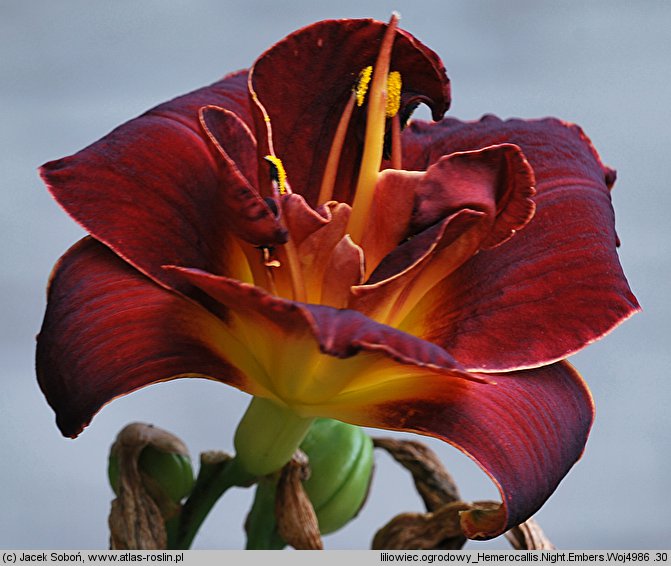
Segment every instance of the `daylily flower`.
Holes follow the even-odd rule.
[[[499,509],[464,512],[461,523],[469,538],[490,538],[525,520],[540,508],[582,453],[593,418],[593,402],[585,382],[564,359],[600,337],[639,309],[619,265],[609,189],[615,179],[580,128],[554,119],[501,121],[489,115],[478,122],[407,122],[417,104],[426,103],[439,121],[450,104],[449,83],[439,56],[397,26],[396,16],[387,24],[370,20],[323,21],[293,33],[262,55],[251,68],[156,107],[74,155],[45,164],[41,172],[54,198],[90,234],[59,259],[50,281],[47,310],[37,345],[37,378],[64,435],[75,438],[105,403],[146,385],[181,377],[203,377],[229,384],[254,396],[235,438],[239,457],[252,473],[269,473],[286,462],[315,417],[327,417],[366,427],[413,432],[442,439],[471,456],[494,481],[503,499]]]

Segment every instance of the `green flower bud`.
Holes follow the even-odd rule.
[[[301,445],[301,450],[308,456],[311,473],[303,485],[314,507],[322,534],[328,534],[341,528],[357,515],[367,496],[373,468],[373,444],[371,438],[359,427],[329,419],[316,419]]]
[[[119,486],[121,470],[120,457],[130,458],[139,471],[146,489],[153,495],[178,503],[191,493],[194,485],[194,478],[191,461],[186,448],[180,440],[165,431],[144,425],[133,424],[129,426],[125,431],[121,442],[117,441],[112,447],[108,460],[108,478],[115,495],[119,497]],[[123,447],[132,448],[121,456]]]
[[[169,498],[176,503],[188,496],[192,491],[194,484],[194,477],[190,457],[185,454],[164,452],[151,446],[147,446],[140,454],[139,463],[139,468],[142,474],[152,478]]]
[[[108,459],[108,466],[107,470],[109,483],[114,493],[117,498],[119,495],[119,479],[120,471],[119,460],[118,456],[114,452],[110,452]]]

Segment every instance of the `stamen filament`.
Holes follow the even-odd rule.
[[[366,225],[367,216],[371,205],[383,155],[384,138],[386,122],[387,94],[387,85],[392,49],[399,17],[397,13],[393,13],[386,30],[374,69],[369,95],[367,114],[367,120],[362,159],[348,230],[354,242],[360,242]]]
[[[278,293],[273,270],[281,266],[281,263],[277,259],[273,258],[270,249],[266,247],[262,248],[263,265],[265,268],[265,274],[268,286],[267,288],[273,295],[277,296]]]
[[[297,301],[306,302],[307,294],[301,266],[295,244],[290,238],[286,243],[278,246],[273,250],[274,256],[268,248],[263,248],[262,266],[265,273],[266,289],[270,289],[273,294],[277,296],[290,297]],[[272,197],[276,205],[281,207],[285,197],[292,193],[287,180],[287,174],[281,159],[273,154],[264,157],[271,167],[270,175],[273,193]],[[279,224],[288,232],[283,213],[276,216]]]
[[[293,293],[293,300],[301,302],[307,302],[307,293],[303,277],[302,269],[294,241],[290,240],[277,250],[283,252],[284,258],[283,264],[289,271],[291,281],[291,285]]]
[[[266,266],[265,268],[266,272],[266,276],[268,281],[268,286],[267,290],[274,296],[279,296],[272,267]]]
[[[402,158],[401,135],[401,126],[399,114],[397,112],[392,119],[391,126],[391,168],[396,169],[402,169]]]
[[[357,93],[353,91],[346,105],[337,127],[329,153],[322,181],[317,204],[321,204],[332,199],[340,159],[348,127],[357,97]]]
[[[264,265],[264,262],[259,260],[263,257],[263,251],[248,243],[241,240],[238,242],[247,260],[251,273],[254,285],[261,287],[267,291],[274,294],[274,285],[268,267]]]

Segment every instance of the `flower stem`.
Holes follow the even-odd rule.
[[[201,456],[201,465],[194,489],[182,509],[176,536],[170,543],[170,549],[182,550],[189,549],[200,527],[212,508],[222,495],[231,487],[247,487],[255,483],[256,477],[250,474],[241,466],[239,460],[226,455],[214,457],[210,454],[206,453]]]
[[[279,534],[277,528],[277,522],[275,514],[275,501],[277,482],[277,476],[268,476],[259,479],[253,504],[245,524],[245,530],[247,535],[246,550],[281,550],[288,545]]]
[[[178,525],[171,534],[169,545],[171,549],[189,549],[200,527],[212,508],[223,494],[231,487],[248,487],[260,480],[260,476],[264,476],[279,470],[289,461],[303,439],[314,419],[300,417],[288,409],[268,400],[254,397],[240,423],[235,436],[236,457],[232,457],[222,453],[205,453],[201,455],[201,465],[194,489],[182,508]],[[268,485],[261,489],[261,495],[267,495]]]

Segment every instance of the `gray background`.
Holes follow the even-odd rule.
[[[619,170],[614,196],[624,269],[645,311],[572,359],[592,387],[597,406],[597,420],[584,457],[537,516],[549,536],[562,548],[670,548],[671,536],[669,429],[669,355],[670,197],[671,160],[669,138],[671,2],[404,1],[342,0],[338,3],[184,0],[180,1],[0,0],[0,248],[1,258],[0,301],[1,395],[0,402],[0,546],[7,548],[106,548],[106,520],[111,494],[105,479],[106,452],[118,430],[129,421],[141,420],[165,427],[182,437],[195,455],[206,449],[231,450],[232,432],[246,405],[247,396],[216,383],[184,380],[154,386],[111,403],[76,441],[61,438],[35,381],[33,365],[34,339],[44,310],[44,287],[52,264],[82,233],[51,199],[36,175],[36,167],[46,161],[72,153],[155,104],[210,82],[231,70],[248,66],[262,51],[294,29],[326,17],[374,17],[385,20],[394,8],[402,13],[402,25],[441,55],[453,83],[454,103],[449,115],[472,120],[489,111],[504,117],[556,116],[582,124],[606,162]],[[325,540],[327,548],[368,548],[374,531],[396,513],[422,508],[406,474],[392,465],[384,454],[377,454],[378,475],[367,505],[356,522]],[[196,548],[242,548],[242,524],[252,491],[235,490],[222,499],[196,541]],[[466,499],[496,498],[496,492],[483,473],[454,449],[430,441],[454,473]],[[467,548],[508,548],[503,540],[469,544]]]

